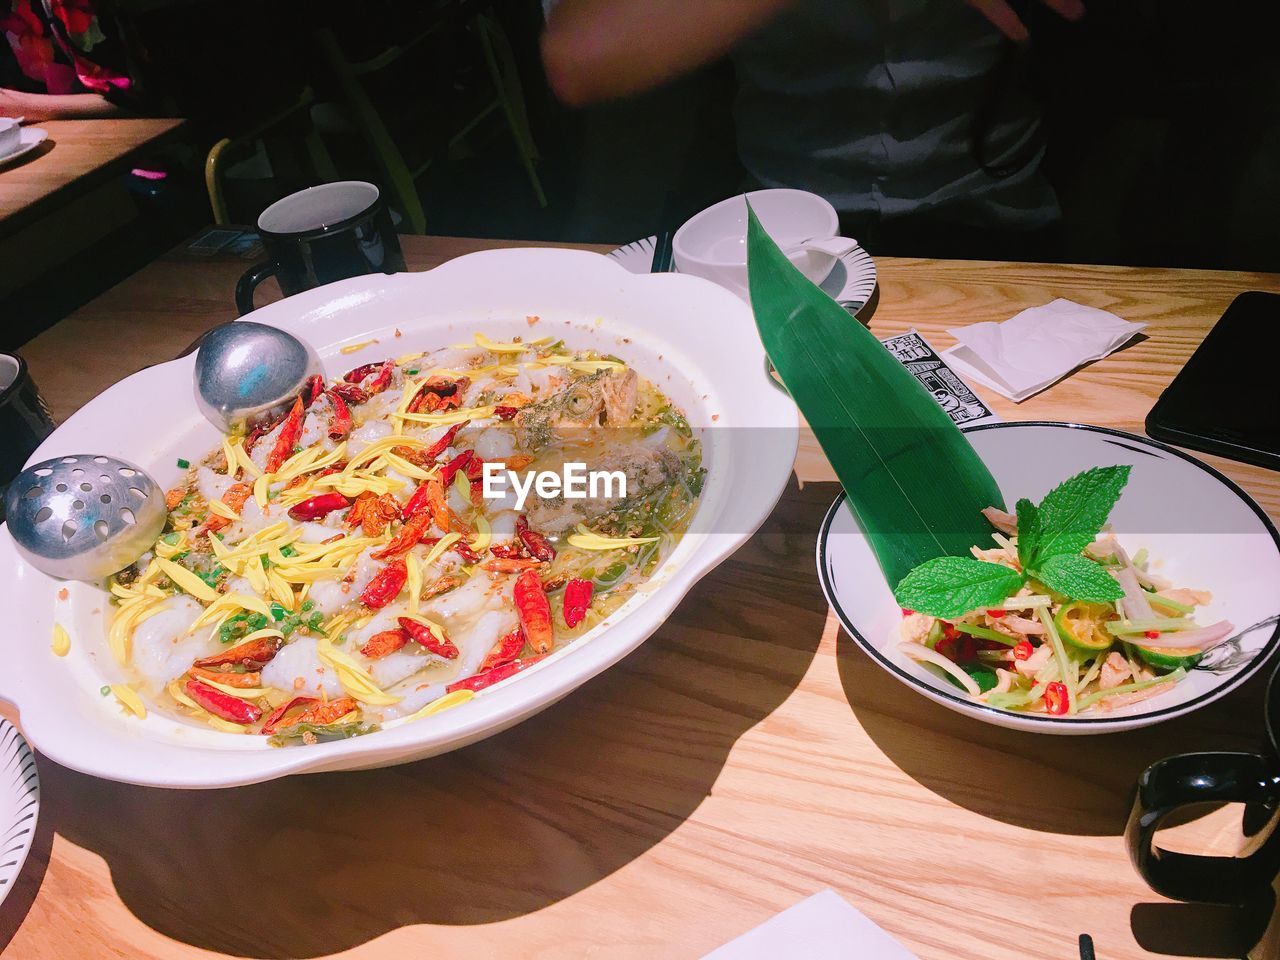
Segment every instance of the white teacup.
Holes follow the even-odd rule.
[[[19,119],[0,117],[0,157],[7,156],[20,148],[21,142],[21,128]]]
[[[728,198],[696,214],[675,233],[673,240],[673,258],[678,271],[711,280],[746,299],[748,295],[746,235],[748,200],[764,228],[796,267],[813,283],[821,283],[832,270],[838,257],[856,247],[856,241],[838,236],[839,220],[832,205],[816,194],[794,189],[766,189]]]

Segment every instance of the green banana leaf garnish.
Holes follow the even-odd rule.
[[[972,545],[990,540],[990,526],[980,511],[989,506],[1004,507],[996,481],[968,441],[934,399],[867,329],[800,273],[785,257],[749,208],[747,241],[751,303],[763,344],[784,385],[804,415],[848,495],[848,501],[890,584],[895,585],[914,567],[937,556],[967,556]]]

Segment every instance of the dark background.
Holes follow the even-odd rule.
[[[316,52],[316,31],[330,28],[350,60],[364,59],[415,37],[427,36],[389,69],[369,78],[367,92],[405,158],[432,163],[416,181],[430,234],[624,243],[655,232],[668,193],[676,216],[685,216],[742,188],[745,178],[736,158],[732,113],[735,80],[731,63],[718,63],[663,89],[615,103],[574,111],[558,104],[546,85],[537,48],[543,17],[539,0],[372,0],[356,3],[264,3],[245,0],[115,0],[105,7],[133,52],[145,111],[189,118],[184,141],[159,149],[151,164],[170,173],[162,188],[132,183],[142,215],[124,235],[89,250],[56,273],[0,302],[8,344],[15,346],[212,220],[201,167],[209,145],[273,115],[309,86],[316,103],[289,121],[226,181],[233,222],[252,223],[266,203],[317,180],[314,174],[290,158],[289,142],[318,130],[343,177],[381,179],[377,164],[346,116],[339,85]],[[1024,83],[1043,102],[1049,138],[1044,168],[1059,196],[1064,219],[1055,243],[1042,258],[1064,261],[1279,271],[1280,61],[1275,4],[1258,2],[1191,3],[1154,0],[1091,0],[1085,20],[1069,25],[1035,2],[1020,4],[1033,36]],[[538,205],[504,122],[492,113],[459,143],[450,137],[493,92],[470,20],[478,11],[494,18],[508,37],[518,69],[548,204]],[[965,255],[965,251],[935,249],[930,235],[886,237],[872,255]],[[1015,237],[995,237],[977,253],[1013,260],[1037,256]]]

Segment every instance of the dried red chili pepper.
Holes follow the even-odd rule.
[[[379,632],[369,638],[361,648],[361,652],[370,659],[378,659],[398,650],[405,646],[409,640],[408,634],[404,630],[396,629]]]
[[[258,669],[271,661],[279,651],[283,641],[278,637],[262,637],[254,640],[243,642],[219,653],[195,660],[193,665],[197,667],[211,667],[227,665],[242,665],[247,668]]]
[[[471,421],[466,420],[452,426],[422,453],[427,459],[433,459],[438,456],[451,446],[459,431]]]
[[[378,361],[362,365],[347,372],[342,378],[346,383],[358,384],[370,375],[384,367],[384,364],[391,361]]]
[[[484,563],[483,568],[488,571],[500,573],[514,573],[537,568],[541,566],[541,562],[530,558],[495,558]]]
[[[514,541],[506,544],[495,544],[489,547],[489,551],[494,558],[505,559],[519,559],[525,557],[525,552],[522,544]]]
[[[292,456],[300,438],[303,428],[304,408],[302,400],[298,398],[284,421],[271,452],[266,461],[264,468],[266,473],[275,473],[283,463]]]
[[[307,382],[302,393],[304,404],[308,409],[325,390],[323,376],[319,374],[315,374],[310,377]]]
[[[261,686],[261,673],[257,671],[239,673],[231,671],[223,671],[193,666],[187,671],[191,677],[203,681],[212,681],[237,688],[252,689]]]
[[[442,466],[438,475],[438,479],[442,486],[446,486],[450,483],[457,472],[466,468],[473,456],[473,450],[468,449],[463,451]]]
[[[407,581],[407,565],[403,559],[396,559],[387,564],[369,583],[362,593],[360,599],[367,606],[375,609],[384,607],[398,596]]]
[[[409,634],[410,638],[417,642],[430,652],[447,659],[456,659],[459,654],[458,648],[446,637],[439,637],[427,626],[408,617],[399,617],[397,621],[400,627]]]
[[[297,696],[283,703],[269,714],[260,729],[260,734],[267,735],[274,733],[277,726],[291,708],[304,703],[314,703],[319,702],[317,698],[306,696]]]
[[[464,541],[460,540],[453,543],[449,549],[459,555],[466,564],[471,564],[480,563],[481,557]]]
[[[543,535],[531,530],[525,515],[520,515],[516,521],[516,533],[531,555],[537,560],[548,562],[555,558],[556,552],[549,542]]]
[[[346,437],[352,429],[352,419],[350,410],[344,398],[335,391],[329,391],[328,396],[333,409],[333,419],[328,434],[331,439],[337,440]]]
[[[531,648],[538,654],[546,653],[552,648],[554,640],[549,602],[536,570],[525,570],[517,578],[513,587],[513,598],[521,626]]]
[[[566,625],[571,628],[576,627],[585,617],[593,596],[593,585],[591,581],[579,578],[575,578],[568,581],[565,587],[563,598],[563,612]]]
[[[500,638],[481,663],[477,669],[477,674],[484,673],[500,665],[511,662],[517,658],[525,645],[525,639],[522,631],[518,628]]]
[[[366,388],[368,393],[372,396],[382,392],[390,386],[395,365],[393,361],[389,360],[384,363],[376,376],[371,380]]]
[[[318,520],[337,510],[344,509],[351,505],[351,501],[344,495],[335,491],[317,495],[301,502],[289,509],[288,516],[295,520],[304,522]]]
[[[417,544],[431,524],[432,520],[430,515],[424,513],[413,517],[407,521],[385,547],[371,555],[375,559],[384,559],[398,555],[407,551]]]
[[[358,703],[352,697],[341,697],[325,702],[316,702],[299,713],[285,720],[276,722],[279,728],[286,728],[304,723],[323,725],[332,723],[351,712],[358,709]]]
[[[514,419],[519,412],[518,408],[504,405],[494,407],[494,415],[503,421],[508,421]]]
[[[503,664],[484,672],[453,682],[446,687],[446,692],[450,693],[463,689],[477,691],[489,687],[522,671],[543,659],[546,655],[539,655]]]
[[[250,702],[223,692],[201,681],[193,679],[185,683],[185,691],[192,700],[210,713],[225,720],[244,725],[256,722],[262,715],[261,709]]]
[[[343,381],[329,388],[331,393],[340,397],[350,405],[359,405],[368,401],[370,395],[356,384]]]

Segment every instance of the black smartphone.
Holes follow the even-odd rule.
[[[1260,292],[1248,292],[1238,295],[1146,417],[1147,433],[1157,440],[1280,471],[1280,378],[1270,366],[1280,354],[1280,295]]]

